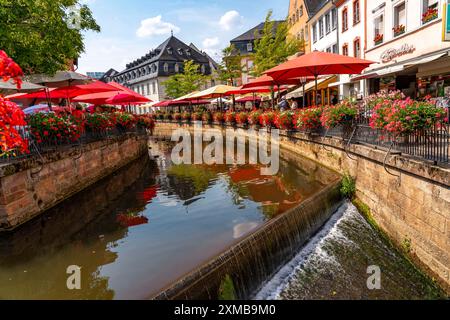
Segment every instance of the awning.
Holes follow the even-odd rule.
[[[381,77],[400,72],[408,68],[415,66],[426,64],[436,60],[444,56],[448,55],[448,52],[443,52],[426,57],[417,59],[397,65],[392,66],[357,76],[351,78],[352,83],[353,82],[365,79],[369,79],[374,78]]]
[[[377,71],[361,75],[351,78],[351,82],[354,82],[359,81],[364,79],[368,79],[386,76],[392,74],[402,71],[405,69],[405,65],[398,65],[396,66],[388,67]]]
[[[333,76],[324,78],[318,80],[317,85],[318,83],[318,90],[327,88],[329,83],[337,78],[334,75]],[[303,97],[303,87],[301,87],[286,95],[287,99]],[[305,92],[308,92],[315,89],[315,81],[311,81],[305,85]]]
[[[431,62],[440,58],[448,54],[446,51],[445,53],[441,53],[424,58],[420,59],[419,60],[410,62],[405,64],[406,67],[415,66],[415,65],[419,65]]]

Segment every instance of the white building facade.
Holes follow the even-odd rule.
[[[366,94],[374,93],[380,90],[400,90],[405,94],[414,98],[421,98],[427,95],[437,98],[450,95],[450,42],[443,41],[443,32],[445,27],[442,20],[446,0],[372,0],[367,2],[366,14],[367,14],[366,30],[367,38],[367,47],[364,58],[378,62],[363,72],[366,79]],[[354,77],[353,80],[357,80],[362,77]]]
[[[311,18],[309,24],[311,27],[310,33],[312,46],[311,49],[313,51],[319,51],[335,53],[339,53],[338,44],[338,25],[337,10],[332,1],[326,1],[322,8]]]
[[[366,10],[366,0],[341,0],[335,2],[338,12],[338,26],[339,54],[359,58],[364,58],[366,47],[366,38],[365,34],[366,28],[365,14]],[[352,82],[351,83],[349,75],[341,75],[338,82],[340,99],[341,100],[345,97],[353,96],[361,99],[365,93],[365,81],[363,80]]]

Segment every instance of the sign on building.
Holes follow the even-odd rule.
[[[445,3],[443,14],[443,41],[450,41],[450,0],[446,0]]]

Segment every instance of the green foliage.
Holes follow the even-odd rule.
[[[226,301],[228,301],[237,300],[236,295],[235,288],[233,282],[233,281],[230,275],[226,275],[225,279],[222,282],[219,291],[219,300]]]
[[[26,74],[37,73],[53,74],[59,70],[65,70],[71,60],[77,59],[84,50],[83,37],[83,31],[91,30],[99,32],[100,28],[97,24],[88,5],[79,5],[79,0],[0,0],[0,47],[8,53],[22,68]],[[81,30],[69,28],[70,15],[68,9],[73,6],[78,6],[80,19],[79,24]]]
[[[404,253],[409,254],[411,253],[412,247],[411,239],[406,237],[403,241],[401,245],[402,247],[402,251],[403,249]]]
[[[241,62],[241,56],[239,52],[234,45],[230,45],[230,46],[223,49],[222,54],[223,56],[222,61],[219,67],[219,79],[224,82],[230,85],[234,85],[235,80],[240,77],[243,69]]]
[[[209,77],[200,73],[199,68],[200,66],[191,60],[187,60],[184,64],[184,68],[183,73],[181,73],[171,76],[168,80],[163,83],[166,89],[166,95],[173,99],[181,97],[194,91],[198,90],[208,81]]]
[[[354,179],[349,173],[345,173],[343,177],[340,191],[343,197],[345,197],[349,199],[353,198],[356,192],[356,184]]]
[[[275,23],[272,19],[272,11],[269,11],[267,15],[264,28],[261,36],[255,42],[254,67],[252,71],[252,75],[259,76],[265,71],[278,65],[286,61],[288,57],[293,55],[301,49],[301,45],[300,41],[293,37],[288,37],[288,26],[286,22],[280,23],[275,31]]]

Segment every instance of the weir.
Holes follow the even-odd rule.
[[[226,277],[230,276],[234,286],[237,299],[249,299],[262,284],[282,266],[293,257],[298,250],[303,246],[308,239],[316,233],[337,209],[341,205],[340,186],[340,180],[335,181],[297,207],[273,219],[259,230],[177,282],[156,296],[150,298],[155,299],[186,299],[191,300],[218,299],[220,288]]]

